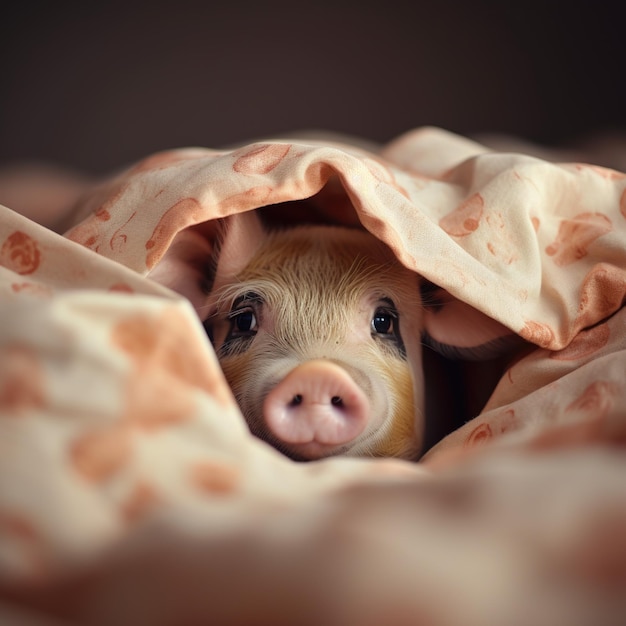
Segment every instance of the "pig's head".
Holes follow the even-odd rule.
[[[369,233],[360,230],[323,226],[300,227],[266,233],[252,222],[243,228],[258,228],[258,232],[231,236],[231,240],[247,240],[246,247],[226,243],[218,262],[207,325],[226,378],[253,433],[296,460],[310,460],[333,455],[418,457],[422,446],[423,426],[423,388],[421,358],[422,312],[418,276],[401,265],[389,248]]]

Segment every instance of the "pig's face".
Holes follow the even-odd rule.
[[[420,338],[422,330],[422,312],[417,275],[400,264],[390,250],[376,238],[364,232],[335,227],[300,227],[271,233],[232,276],[218,276],[210,328],[220,364],[252,432],[296,460],[310,460],[332,455],[418,457],[422,439],[422,394]]]

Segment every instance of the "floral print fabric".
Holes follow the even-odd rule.
[[[517,153],[498,152],[439,129],[421,127],[374,151],[336,139],[272,139],[231,150],[183,149],[156,154],[85,192],[76,206],[67,208],[68,227],[61,235],[6,207],[0,210],[0,613],[9,624],[36,617],[42,623],[119,624],[465,624],[619,624],[626,615],[626,454],[626,316],[626,173],[585,163],[556,163]],[[304,219],[362,225],[386,242],[404,264],[452,295],[438,314],[442,332],[455,339],[476,318],[494,321],[499,334],[514,333],[527,342],[500,379],[483,410],[439,441],[417,465],[398,460],[332,459],[306,465],[293,463],[249,434],[192,304],[152,278],[171,276],[181,242],[194,241],[202,255],[211,253],[220,219],[228,230],[228,216],[270,206],[279,220],[296,223]],[[458,302],[470,306],[476,317],[456,316]]]

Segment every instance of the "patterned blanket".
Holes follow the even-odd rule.
[[[48,174],[0,177],[0,183],[20,181],[23,193],[6,192],[0,219],[0,624],[51,624],[389,625],[617,625],[626,623],[626,203],[626,173],[584,162],[555,162],[517,152],[497,151],[436,128],[419,128],[379,148],[336,137],[273,138],[230,149],[189,148],[159,153],[101,181]],[[170,290],[167,278],[182,268],[197,285],[220,230],[228,233],[231,216],[259,209],[268,221],[292,224],[309,221],[363,226],[390,246],[402,263],[448,294],[432,314],[434,340],[462,348],[489,341],[498,360],[502,336],[520,338],[493,382],[491,361],[455,365],[454,381],[432,377],[439,398],[465,397],[481,386],[479,407],[460,419],[439,406],[440,432],[418,464],[394,459],[332,458],[306,464],[292,462],[249,432],[223,376],[198,314],[203,303]]]

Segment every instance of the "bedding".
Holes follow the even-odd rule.
[[[382,146],[364,145],[342,136],[280,136],[227,149],[187,148],[160,152],[100,180],[32,171],[20,181],[25,194],[1,186],[0,258],[0,624],[281,625],[621,625],[626,618],[626,173],[590,162],[554,160],[484,145],[438,128],[415,129]],[[312,222],[363,226],[390,246],[401,262],[449,295],[436,307],[442,342],[471,348],[487,326],[496,361],[510,336],[523,339],[492,382],[490,362],[462,363],[448,381],[445,367],[428,372],[441,430],[420,460],[336,458],[296,464],[250,434],[223,377],[201,321],[208,259],[239,213],[258,210],[270,224]],[[482,385],[478,407],[460,418],[456,411]],[[180,295],[169,287],[182,268],[190,279]]]

